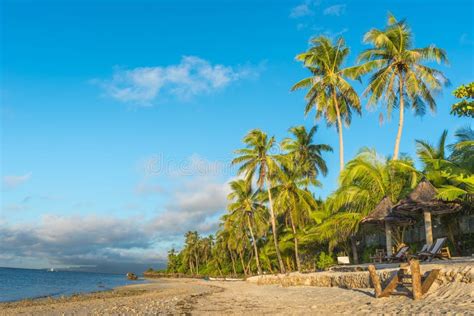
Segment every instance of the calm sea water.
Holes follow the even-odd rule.
[[[0,302],[14,301],[29,298],[36,298],[50,296],[54,296],[71,295],[77,293],[82,293],[100,291],[111,289],[115,287],[146,281],[131,281],[127,280],[125,275],[119,275],[98,273],[94,273],[63,271],[51,272],[43,270],[17,269],[13,268],[0,268]]]

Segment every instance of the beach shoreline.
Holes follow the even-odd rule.
[[[258,314],[326,314],[330,313],[347,314],[388,313],[454,313],[471,314],[474,306],[474,283],[455,283],[445,284],[434,288],[424,299],[417,301],[405,296],[395,296],[378,300],[373,297],[373,289],[343,289],[335,287],[295,286],[286,287],[274,284],[262,285],[244,281],[211,281],[179,278],[181,279],[160,279],[141,284],[122,286],[110,291],[85,294],[65,298],[28,300],[0,304],[0,315],[98,315],[109,314],[113,315],[180,314],[216,315],[224,313],[229,314],[243,314],[247,313]]]

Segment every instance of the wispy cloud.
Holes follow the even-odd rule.
[[[346,9],[346,5],[344,4],[337,4],[339,5],[335,5],[325,8],[322,14],[327,15],[340,16],[344,14]]]
[[[291,9],[290,16],[292,18],[297,18],[314,14],[313,10],[310,8],[309,4],[305,3],[303,4],[301,4]]]
[[[349,31],[349,29],[348,28],[344,28],[338,31],[334,31],[330,29],[325,29],[321,30],[321,33],[330,38],[336,38]]]
[[[13,189],[18,187],[30,180],[32,176],[32,172],[30,172],[23,175],[8,175],[3,177],[3,182],[2,180],[3,188],[6,189]]]
[[[300,18],[302,17],[314,15],[315,11],[315,8],[320,5],[320,0],[305,0],[304,2],[292,8],[289,16],[292,18]]]
[[[471,37],[470,37],[468,33],[463,33],[460,37],[459,41],[461,45],[469,46],[474,44],[474,42]]]
[[[107,80],[93,80],[93,82],[99,84],[103,89],[106,95],[122,102],[131,102],[140,105],[149,106],[161,94],[169,95],[182,99],[188,99],[196,95],[207,94],[223,89],[233,82],[258,75],[258,69],[250,66],[228,66],[220,64],[214,64],[204,59],[193,56],[184,56],[179,64],[165,66],[141,67],[130,69],[116,68],[111,79]]]

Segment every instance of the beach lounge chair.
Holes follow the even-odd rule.
[[[416,252],[419,253],[423,253],[429,251],[430,247],[430,245],[428,244],[424,244],[420,251]]]
[[[427,244],[424,244],[420,250],[414,254],[409,254],[407,255],[408,259],[408,261],[412,259],[412,258],[417,259],[418,259],[419,254],[428,252],[431,248],[431,245]]]
[[[389,262],[389,263],[394,262],[399,262],[406,261],[407,257],[407,253],[409,249],[409,246],[404,246],[399,249],[399,251],[394,255],[385,257],[385,260]]]
[[[421,260],[427,260],[431,261],[435,258],[443,259],[446,258],[445,254],[444,256],[442,250],[448,238],[444,237],[442,238],[438,238],[433,246],[427,251],[421,252],[421,251],[415,255],[413,257],[417,258]],[[448,258],[451,256],[446,257]]]

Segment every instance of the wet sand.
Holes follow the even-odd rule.
[[[159,279],[147,284],[139,284],[118,288],[113,291],[75,296],[70,298],[31,300],[4,304],[0,304],[0,315],[121,315],[194,314],[198,315],[247,314],[257,315],[268,314],[294,315],[323,314],[417,314],[439,314],[444,313],[474,315],[474,284],[456,283],[434,287],[420,302],[404,296],[393,296],[381,299],[374,299],[372,289],[346,289],[303,286],[285,287],[278,285],[259,285],[242,281],[225,282],[221,281],[209,281],[190,279]]]

